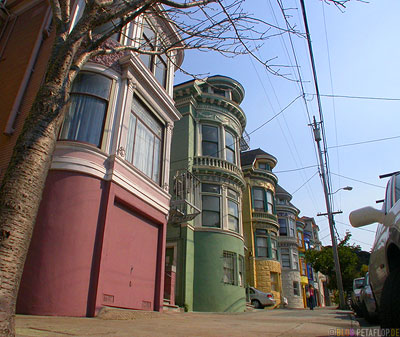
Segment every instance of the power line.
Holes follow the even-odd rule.
[[[359,180],[352,178],[341,175],[331,172],[332,175],[334,175],[347,179],[362,183],[368,185],[381,188],[384,189],[386,188],[383,186],[377,185],[370,183]]]
[[[316,167],[318,167],[318,165],[309,165],[311,166],[307,166],[299,168],[287,170],[278,171],[274,171],[274,173],[284,173],[297,171],[306,169]]]
[[[368,143],[372,143],[377,142],[389,140],[400,138],[400,136],[392,136],[394,137],[389,137],[377,139],[365,141],[353,143],[344,144],[333,146],[328,147],[328,149],[333,148],[345,147],[350,146],[359,145]]]
[[[334,221],[337,223],[339,223],[346,226],[351,227],[351,228],[360,230],[370,232],[375,234],[376,233],[375,231],[364,228],[358,227],[354,227],[349,224],[336,220]]]
[[[400,101],[400,98],[394,98],[382,97],[364,96],[360,96],[344,95],[324,94],[318,94],[322,97],[337,98],[355,99],[372,100],[391,101]],[[315,96],[317,95],[313,93],[306,93],[306,95]]]
[[[305,185],[320,171],[316,171],[310,178],[297,189],[292,193],[291,194],[292,196]]]

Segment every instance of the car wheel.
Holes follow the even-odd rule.
[[[257,300],[252,300],[251,303],[254,307],[254,308],[259,309],[263,308],[262,307],[261,303]]]
[[[380,310],[380,320],[382,328],[400,328],[400,291],[399,287],[400,283],[400,268],[398,268],[389,273],[389,274],[385,281],[381,297]]]

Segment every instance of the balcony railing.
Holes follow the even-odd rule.
[[[276,215],[270,213],[257,211],[253,211],[252,215],[254,219],[260,220],[264,219],[271,220],[275,222],[279,221],[278,220]]]
[[[213,157],[205,156],[197,156],[199,157],[194,157],[193,166],[211,167],[231,172],[242,178],[243,178],[243,174],[240,168],[234,164],[222,159]]]

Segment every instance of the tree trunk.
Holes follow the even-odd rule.
[[[65,56],[58,62],[52,57],[53,61],[49,62],[48,70],[45,81],[39,90],[15,147],[0,189],[0,336],[15,336],[15,306],[25,261],[48,172],[51,162],[51,156],[55,147],[59,127],[63,117],[63,109],[69,89],[69,85],[65,85],[71,58]],[[54,63],[58,63],[60,67],[54,67]]]

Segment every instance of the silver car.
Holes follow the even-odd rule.
[[[364,279],[363,277],[361,278],[357,278],[353,280],[353,290],[351,294],[351,306],[354,311],[355,311],[360,317],[362,313],[361,308],[361,300],[360,302],[361,291],[363,287],[364,283]]]
[[[265,307],[266,306],[270,306],[275,305],[276,302],[274,298],[272,293],[266,293],[256,289],[257,288],[251,287],[247,287],[246,291],[249,299],[252,305],[256,308],[260,309]]]
[[[389,175],[381,176],[381,178],[389,176],[391,177],[387,185],[385,199],[381,210],[376,209],[371,207],[367,207],[351,212],[350,219],[352,226],[359,227],[374,223],[378,223],[375,239],[370,258],[369,269],[369,279],[373,294],[374,294],[380,315],[380,320],[382,328],[400,328],[400,171]]]
[[[373,322],[377,320],[378,316],[377,308],[375,298],[370,285],[369,278],[369,273],[366,273],[365,279],[364,282],[362,290],[361,288],[360,301],[360,305],[362,312],[363,317],[369,322]]]

